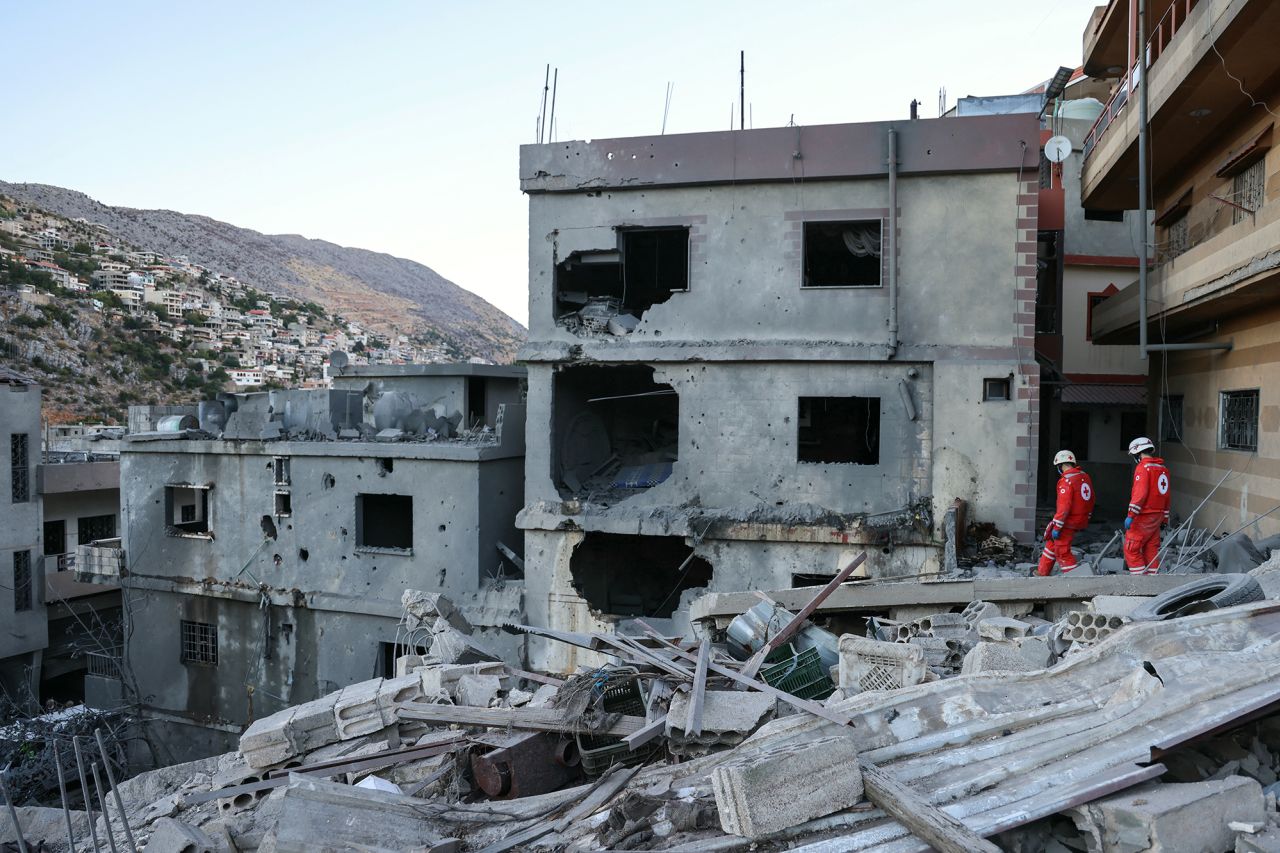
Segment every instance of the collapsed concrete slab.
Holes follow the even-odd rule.
[[[1125,793],[1073,809],[1070,815],[1088,838],[1091,853],[1140,853],[1181,853],[1185,851],[1221,851],[1233,849],[1237,832],[1228,826],[1233,821],[1265,824],[1265,811],[1261,786],[1254,780],[1242,777],[1231,777],[1226,779],[1192,783],[1143,785]]]
[[[291,778],[283,796],[280,815],[274,838],[277,853],[312,853],[317,850],[359,849],[366,851],[396,851],[424,849],[433,853],[450,853],[461,849],[460,843],[441,834],[439,828],[421,814],[422,801],[403,795],[333,783],[295,775]]]
[[[185,822],[164,816],[153,824],[150,837],[146,843],[143,853],[222,853],[223,848],[207,833]]]

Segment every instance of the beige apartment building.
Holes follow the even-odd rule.
[[[1175,511],[1185,517],[1204,501],[1194,524],[1229,533],[1280,505],[1280,219],[1280,155],[1273,148],[1280,107],[1280,55],[1274,45],[1280,27],[1280,4],[1263,0],[1148,0],[1146,21],[1139,22],[1129,0],[1116,0],[1096,10],[1084,34],[1085,71],[1117,79],[1105,110],[1085,140],[1081,193],[1084,207],[1102,212],[1138,208],[1140,57],[1147,57],[1150,205],[1156,224],[1145,307],[1135,282],[1099,304],[1092,316],[1094,342],[1130,346],[1140,343],[1140,318],[1146,316],[1149,361],[1147,427],[1173,471]],[[1280,513],[1260,519],[1250,533],[1263,536],[1280,532]]]

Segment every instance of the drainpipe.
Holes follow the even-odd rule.
[[[889,205],[887,253],[888,251],[888,295],[889,299],[888,316],[888,359],[891,360],[895,357],[899,342],[898,299],[897,277],[898,273],[897,248],[898,205],[897,186],[898,169],[897,148],[897,131],[891,127],[888,131],[888,183]]]
[[[1139,344],[1140,358],[1145,361],[1148,357],[1147,297],[1149,248],[1147,243],[1148,191],[1147,183],[1148,137],[1148,70],[1146,63],[1145,0],[1137,0],[1137,67],[1141,69],[1139,87],[1138,169],[1139,199],[1139,226],[1142,232],[1141,249],[1139,260]],[[1128,73],[1133,74],[1133,64]]]

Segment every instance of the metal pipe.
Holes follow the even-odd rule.
[[[137,853],[137,847],[128,823],[127,815],[114,776],[110,760],[107,755],[101,729],[96,728],[94,734],[103,762],[104,768],[111,788],[112,794],[124,828],[124,834],[133,853]]]
[[[15,809],[7,785],[4,780],[4,773],[0,771],[0,793],[3,797],[10,817],[13,823],[18,847],[20,853],[29,853],[25,838]]]
[[[106,801],[103,792],[103,788],[97,762],[92,762],[90,768],[104,822],[105,832],[109,845],[111,853],[118,853],[110,821],[110,816],[106,806]]]
[[[1148,154],[1148,70],[1146,62],[1145,5],[1147,0],[1137,0],[1137,66],[1140,70],[1139,89],[1139,115],[1138,142],[1139,226],[1142,235],[1139,262],[1139,344],[1140,358],[1145,361],[1148,357],[1147,303],[1148,273],[1148,188],[1147,184]]]
[[[96,853],[100,853],[100,847],[96,832],[92,803],[92,794],[87,781],[80,748],[77,737],[73,735],[72,740],[83,800],[88,821],[88,825],[93,848]]]
[[[74,832],[69,809],[65,779],[57,742],[56,740],[51,742],[54,756],[62,808],[64,815],[68,837],[68,850],[73,852],[75,848]]]
[[[897,131],[891,127],[888,131],[888,184],[889,206],[887,251],[888,255],[888,294],[889,298],[888,317],[889,348],[888,358],[893,359],[899,346],[899,330],[897,288],[898,265],[897,257],[898,192],[897,187],[898,169],[897,146]]]
[[[1145,345],[1145,351],[1150,352],[1209,350],[1224,350],[1229,351],[1233,349],[1233,341],[1221,342],[1181,343],[1151,344]]]

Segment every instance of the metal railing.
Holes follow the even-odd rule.
[[[118,681],[122,679],[121,671],[122,649],[117,648],[111,650],[99,652],[90,652],[86,653],[88,674]]]
[[[1136,86],[1141,74],[1141,62],[1137,62],[1121,77],[1114,92],[1083,141],[1083,158],[1087,161],[1095,147],[1127,105],[1130,94]],[[1171,44],[1176,33],[1189,18],[1192,10],[1198,5],[1198,0],[1175,0],[1155,26],[1146,45],[1146,68],[1150,69],[1166,48]]]

